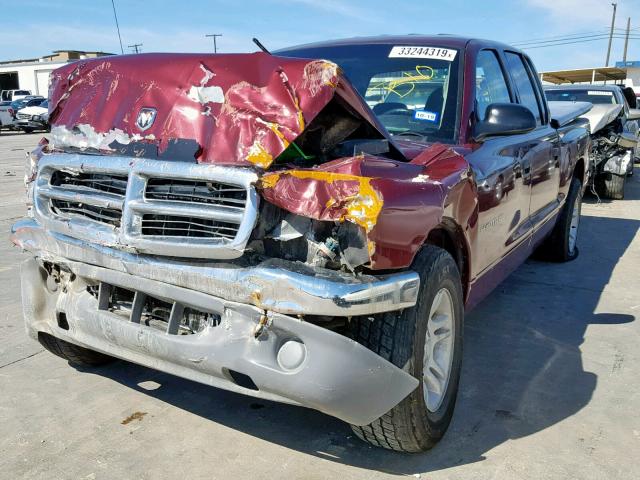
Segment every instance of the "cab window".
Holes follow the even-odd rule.
[[[511,99],[505,78],[502,69],[495,52],[491,50],[483,50],[478,53],[476,64],[476,111],[480,119],[484,119],[487,107],[493,103],[511,103]]]

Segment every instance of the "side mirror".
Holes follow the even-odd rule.
[[[500,136],[526,133],[536,128],[537,124],[536,120],[532,112],[528,108],[518,104],[508,103],[494,103],[487,106],[484,120],[479,121],[475,126],[474,137],[475,141],[480,141],[489,136]]]
[[[640,109],[632,108],[630,108],[627,116],[627,120],[639,120],[640,118]]]

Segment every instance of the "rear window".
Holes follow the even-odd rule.
[[[579,101],[584,102],[589,102],[593,104],[617,104],[614,93],[610,91],[587,89],[584,90],[572,89],[563,90],[557,89],[547,90],[544,92],[548,101],[571,101],[575,102]]]
[[[30,92],[26,90],[17,90],[14,92],[14,96],[17,95],[30,95]]]

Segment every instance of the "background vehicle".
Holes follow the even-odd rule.
[[[30,96],[9,102],[3,102],[0,105],[0,122],[3,128],[16,129],[16,117],[19,110],[24,108],[39,105],[46,100],[44,97],[38,96]]]
[[[34,254],[21,269],[27,331],[52,352],[75,363],[102,364],[117,356],[208,384],[251,395],[312,407],[350,423],[358,436],[375,445],[405,452],[429,449],[444,435],[452,416],[459,384],[465,309],[471,309],[536,249],[552,261],[570,261],[578,255],[577,238],[590,139],[581,108],[552,119],[535,68],[525,53],[498,43],[457,37],[389,36],[306,45],[276,52],[232,55],[154,54],[109,57],[107,70],[102,60],[83,60],[56,70],[52,76],[51,151],[44,141],[30,156],[26,174],[34,214],[13,226],[12,242]]]
[[[595,106],[583,116],[589,120],[592,139],[591,166],[591,176],[597,192],[606,198],[623,199],[626,176],[632,174],[634,159],[638,157],[639,147],[638,142],[639,136],[638,119],[640,119],[640,110],[629,108],[623,90],[618,85],[568,85],[566,86],[549,86],[544,88],[547,99],[553,102],[590,102]]]
[[[25,90],[14,89],[12,90],[3,90],[0,94],[0,100],[5,101],[11,101],[18,100],[27,96],[31,96],[31,91]]]
[[[4,128],[12,128],[13,120],[13,116],[9,110],[11,102],[9,101],[2,101],[0,104],[0,130]]]
[[[22,130],[26,133],[30,133],[35,130],[49,130],[48,117],[48,102],[45,100],[33,105],[19,109],[17,112],[14,124],[15,128]],[[30,101],[26,103],[29,105]]]

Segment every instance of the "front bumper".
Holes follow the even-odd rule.
[[[329,271],[317,270],[282,261],[246,268],[223,264],[191,263],[135,254],[95,245],[46,231],[34,221],[26,219],[13,226],[12,242],[33,253],[36,258],[25,261],[22,271],[22,294],[27,330],[32,337],[44,332],[69,342],[199,382],[263,398],[311,407],[357,425],[367,424],[390,410],[419,384],[416,379],[351,339],[287,314],[347,316],[364,315],[409,307],[415,304],[419,283],[417,274],[410,272],[380,277],[370,276],[358,278]],[[199,333],[188,335],[171,334],[124,319],[121,315],[99,307],[99,302],[86,286],[107,284],[221,316],[221,325],[207,327]],[[46,260],[73,274],[53,292],[42,264]],[[239,384],[231,372],[237,372],[250,378],[255,388]],[[64,314],[69,327],[63,329],[58,321],[60,311]],[[255,337],[256,328],[266,321],[264,334]]]
[[[43,121],[37,121],[22,119],[14,121],[13,127],[19,129],[23,128],[42,129],[47,129],[47,124]]]
[[[14,244],[49,262],[67,264],[84,264],[83,269],[90,270],[96,266],[194,290],[231,301],[254,305],[264,310],[296,315],[351,316],[369,315],[412,307],[416,303],[420,280],[416,272],[404,272],[387,275],[365,275],[355,276],[326,269],[312,268],[301,263],[273,259],[252,267],[241,267],[231,263],[187,261],[133,253],[91,243],[47,230],[31,219],[25,219],[13,225],[11,238]]]

